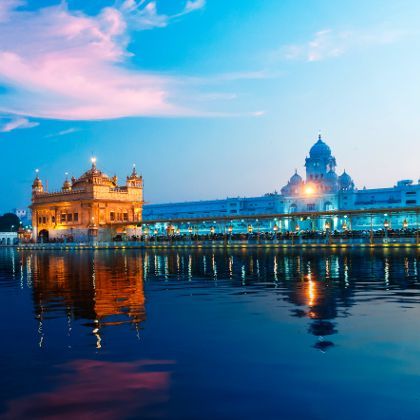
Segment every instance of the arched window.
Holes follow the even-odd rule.
[[[290,205],[289,209],[289,213],[293,213],[297,212],[297,205],[293,203],[293,204]]]

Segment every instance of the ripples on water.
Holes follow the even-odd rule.
[[[0,415],[9,418],[87,417],[92,418],[281,418],[420,418],[420,296],[418,251],[408,249],[364,251],[281,251],[263,250],[178,252],[174,251],[20,252],[3,248],[0,252],[0,317],[1,321]]]

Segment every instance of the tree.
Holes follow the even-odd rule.
[[[4,215],[0,216],[0,230],[1,232],[5,232],[18,231],[18,230],[20,226],[20,219],[13,213],[5,213]]]

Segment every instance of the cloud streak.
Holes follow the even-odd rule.
[[[64,136],[77,132],[81,131],[80,130],[79,128],[72,127],[67,129],[61,130],[57,132],[46,135],[45,138],[58,137]]]
[[[0,9],[0,84],[8,88],[0,97],[0,112],[16,115],[67,120],[95,120],[134,116],[165,116],[196,115],[195,111],[175,104],[173,100],[182,81],[175,78],[129,69],[126,65],[130,55],[127,49],[130,30],[142,30],[163,27],[175,16],[158,15],[156,2],[126,0],[118,6],[103,8],[95,17],[68,9],[65,3],[32,11],[16,9],[24,3],[16,0],[5,0]],[[201,9],[206,3],[202,0],[190,0],[176,17]]]
[[[17,129],[23,129],[32,128],[38,126],[39,124],[38,122],[30,121],[26,118],[20,117],[16,117],[18,118],[13,118],[9,119],[6,123],[0,124],[0,132],[9,132],[13,131]]]
[[[381,29],[366,31],[355,30],[341,31],[330,29],[325,29],[317,32],[313,35],[312,39],[305,43],[289,45],[281,49],[281,56],[286,59],[291,60],[301,60],[309,62],[321,61],[332,58],[338,57],[352,50],[360,49],[378,45],[386,45],[394,43],[402,37],[404,34],[400,31]]]

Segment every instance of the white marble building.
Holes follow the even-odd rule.
[[[369,189],[357,189],[350,175],[344,170],[339,176],[336,171],[337,164],[329,146],[319,136],[316,142],[311,148],[305,162],[306,175],[304,180],[296,170],[285,186],[281,187],[281,193],[266,194],[258,197],[238,197],[216,200],[144,205],[143,220],[169,220],[214,217],[240,215],[248,216],[270,214],[316,213],[321,211],[340,210],[357,210],[407,208],[418,208],[420,201],[420,183],[409,180],[398,181],[395,186],[387,188]],[[418,214],[410,211],[389,218],[385,212],[383,215],[352,217],[350,229],[382,228],[388,221],[391,227],[413,226],[418,223]],[[323,229],[319,221],[315,222],[309,218],[299,221],[301,229]],[[335,218],[326,221],[330,229],[339,229],[345,224],[350,224],[346,220]],[[290,219],[283,221],[282,230],[290,230],[295,229]],[[321,224],[326,224],[324,219]]]

